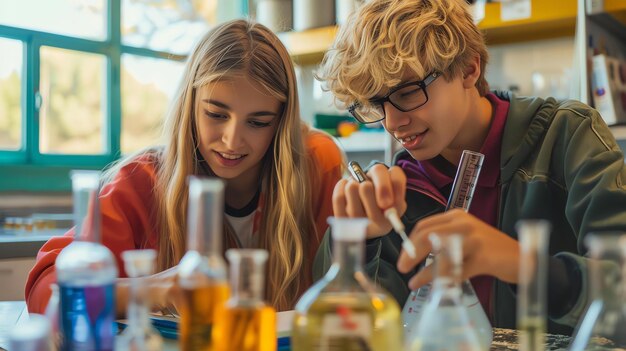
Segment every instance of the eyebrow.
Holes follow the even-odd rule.
[[[215,105],[219,107],[227,110],[231,110],[230,106],[226,104],[216,100],[210,99],[203,99],[202,101],[206,103]],[[251,113],[247,116],[257,117],[264,116],[271,116],[275,117],[279,115],[275,112],[267,111],[257,111],[255,112]]]
[[[394,86],[390,88],[389,87],[389,91],[393,90],[408,83],[412,83],[422,81],[427,78],[425,78],[421,80],[411,79],[404,80]],[[386,94],[382,96],[379,96],[377,95],[369,99],[370,102],[374,102],[383,98]]]

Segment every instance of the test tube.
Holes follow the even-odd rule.
[[[468,150],[464,150],[461,157],[447,204],[446,211],[456,208],[462,208],[466,213],[469,209],[480,173],[484,159],[484,155],[480,153]]]
[[[544,220],[524,220],[517,223],[517,230],[519,234],[520,250],[520,260],[519,277],[517,289],[517,327],[519,331],[519,351],[537,351],[544,350],[545,344],[546,322],[547,315],[546,311],[547,295],[547,266],[550,224]]]

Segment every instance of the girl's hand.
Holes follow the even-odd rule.
[[[177,315],[177,304],[180,291],[177,282],[177,265],[164,271],[152,275],[145,278],[143,283],[146,290],[146,298],[153,311],[160,311],[166,314],[170,314]],[[129,290],[132,278],[119,278],[117,281],[117,307],[118,315],[125,315],[127,306],[130,296]]]
[[[459,209],[455,209],[444,213],[431,216],[418,222],[411,232],[410,237],[417,250],[417,258],[411,259],[403,250],[400,256],[397,265],[399,271],[405,273],[409,271],[419,263],[425,259],[432,249],[428,236],[433,233],[440,235],[461,234],[463,238],[463,271],[462,276],[463,280],[479,275],[489,275],[510,283],[517,283],[519,268],[519,243],[508,235],[489,225],[474,216]],[[433,280],[433,268],[430,264],[409,280],[409,288],[415,289]]]

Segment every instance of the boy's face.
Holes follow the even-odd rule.
[[[462,78],[458,77],[450,81],[446,81],[445,77],[440,77],[425,88],[429,100],[422,106],[409,112],[402,112],[388,102],[384,104],[385,118],[382,122],[386,130],[395,137],[410,154],[417,160],[424,160],[431,159],[440,154],[446,149],[463,148],[463,128],[471,127],[466,125],[471,108],[472,101],[470,92],[464,88]],[[411,82],[422,78],[415,76],[413,72],[404,71],[402,82]]]

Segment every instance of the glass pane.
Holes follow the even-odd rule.
[[[17,27],[88,39],[105,40],[107,35],[105,18],[107,0],[0,0],[0,24]]]
[[[179,54],[185,54],[189,53],[194,44],[208,29],[212,25],[216,23],[217,5],[218,0],[122,0],[122,42],[126,45]]]
[[[22,142],[21,138],[22,130],[21,88],[22,64],[22,43],[19,41],[0,38],[0,70],[0,149],[9,150],[16,150],[21,148]]]
[[[122,55],[121,84],[122,114],[121,149],[123,153],[128,153],[148,146],[160,144],[163,121],[182,75],[184,63],[175,61],[141,57],[130,55]]]
[[[41,47],[41,56],[40,92],[42,96],[42,105],[39,113],[40,125],[40,153],[82,154],[102,154],[106,148],[104,136],[104,100],[103,77],[106,66],[106,58],[101,55],[48,47]]]

